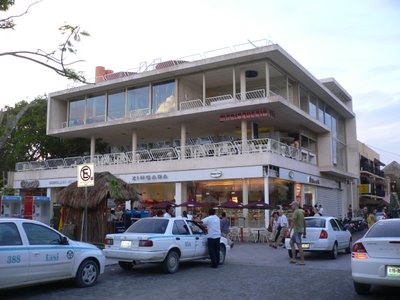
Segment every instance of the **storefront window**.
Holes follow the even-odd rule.
[[[270,179],[269,186],[269,203],[271,207],[271,209],[275,209],[280,205],[284,207],[284,208],[288,208],[289,207],[291,202],[295,199],[294,196],[294,186],[292,182],[284,180],[278,179]]]

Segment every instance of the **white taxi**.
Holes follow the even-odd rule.
[[[105,269],[105,257],[100,249],[93,245],[71,240],[62,234],[50,227],[40,222],[31,220],[14,218],[2,218],[0,221],[0,289],[53,281],[65,279],[74,279],[76,284],[80,287],[88,287],[94,284]]]
[[[180,262],[209,258],[206,234],[200,225],[194,221],[188,220],[180,217],[174,218],[144,218],[139,220],[130,226],[124,233],[116,234],[107,234],[105,241],[105,248],[102,250],[107,258],[118,260],[120,267],[126,270],[131,269],[135,264],[142,263],[161,263],[165,273],[174,273],[178,270]],[[220,244],[220,264],[224,264],[226,253],[230,248],[226,238],[221,237]]]

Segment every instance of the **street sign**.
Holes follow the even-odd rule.
[[[83,187],[94,186],[94,164],[92,163],[87,163],[89,164],[78,165],[77,168],[77,186],[79,187]]]

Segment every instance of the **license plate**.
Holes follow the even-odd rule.
[[[121,242],[121,248],[130,248],[131,246],[131,241],[123,240]]]
[[[306,243],[302,243],[302,248],[305,249],[309,249],[310,245],[311,244]]]
[[[390,277],[400,277],[400,266],[386,266],[386,275]]]

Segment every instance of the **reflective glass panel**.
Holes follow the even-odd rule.
[[[87,101],[86,112],[86,122],[87,124],[103,122],[105,121],[105,95],[101,95],[97,96],[92,96],[88,97]]]
[[[79,99],[81,100],[77,100],[71,101],[69,103],[69,110],[68,125],[69,127],[74,126],[83,125],[84,123],[85,104],[85,100],[83,99]]]
[[[152,89],[153,93],[152,92],[153,97],[152,101],[152,113],[156,114],[157,113],[164,113],[178,110],[177,109],[177,105],[175,95],[175,81],[170,81],[170,82],[155,84]]]
[[[112,93],[108,94],[107,112],[108,112],[107,120],[111,120],[122,119],[125,117],[125,92],[119,92],[115,93]]]

